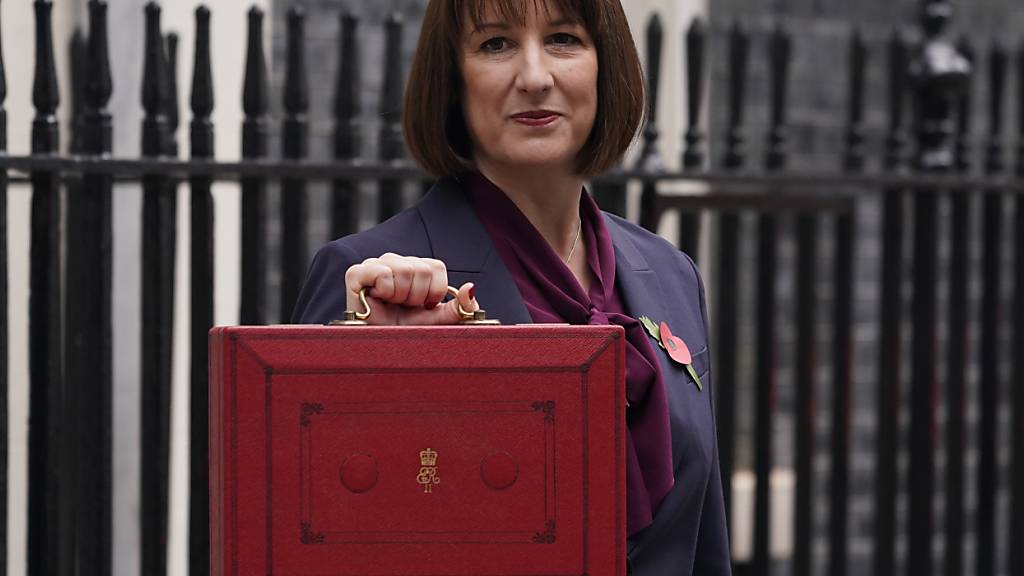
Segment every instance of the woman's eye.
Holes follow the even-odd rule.
[[[506,38],[497,37],[488,40],[481,45],[481,50],[485,52],[497,53],[503,51],[508,47],[508,42]]]
[[[568,33],[559,33],[551,36],[550,40],[552,44],[559,46],[575,46],[583,43],[578,37]]]

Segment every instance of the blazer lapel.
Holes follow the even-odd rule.
[[[646,315],[656,322],[666,321],[671,325],[678,320],[664,304],[668,301],[658,276],[632,241],[614,220],[606,216],[605,221],[612,238],[616,253],[616,280],[628,315],[635,318]],[[670,406],[684,402],[689,387],[686,382],[685,373],[670,360],[669,356],[652,341],[659,364]],[[673,470],[677,470],[684,451],[682,440],[673,429],[672,440]]]
[[[444,262],[448,269],[450,285],[457,287],[467,282],[473,282],[476,287],[476,295],[481,307],[486,310],[490,319],[497,319],[506,325],[530,323],[532,320],[515,283],[494,247],[489,236],[474,212],[458,182],[452,179],[439,180],[420,204],[419,208],[431,247],[433,257]]]

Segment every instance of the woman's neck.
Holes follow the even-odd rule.
[[[478,168],[484,176],[500,188],[528,219],[564,261],[573,252],[573,260],[577,260],[582,248],[583,239],[579,237],[580,217],[579,208],[584,179],[577,175],[549,168],[504,170],[478,162]]]

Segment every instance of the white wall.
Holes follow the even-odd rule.
[[[114,443],[114,574],[133,575],[139,572],[139,374],[141,223],[142,194],[138,186],[118,186],[114,194]],[[24,574],[27,525],[28,312],[30,191],[24,187],[12,187],[9,193],[8,231],[9,263],[10,420],[9,463],[8,574]],[[188,399],[188,189],[183,186],[179,193],[177,312],[172,426],[173,430],[169,552],[170,575],[187,573]],[[109,109],[114,116],[114,155],[135,158],[139,153],[145,0],[116,0],[109,2],[110,47],[114,89]],[[240,154],[241,98],[247,11],[253,3],[268,11],[270,0],[219,0],[211,3],[215,93],[218,105],[213,118],[217,128],[217,157],[236,160]],[[34,18],[30,1],[0,3],[5,63],[7,67],[10,153],[25,154],[29,151],[32,76],[34,63]],[[218,184],[214,190],[216,206],[216,324],[237,324],[239,284],[239,193],[236,185]],[[182,127],[179,137],[183,155],[188,155],[188,100],[192,71],[195,0],[170,0],[163,2],[163,29],[179,33],[179,81]],[[77,23],[87,29],[86,0],[54,3],[55,50],[65,116],[68,102],[67,44]],[[266,19],[265,37],[270,39],[270,17]]]

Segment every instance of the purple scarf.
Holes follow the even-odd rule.
[[[582,195],[580,209],[581,233],[586,242],[587,262],[593,276],[589,292],[585,292],[571,271],[532,224],[504,192],[479,173],[463,177],[471,204],[515,282],[533,321],[537,323],[567,323],[579,325],[621,325],[626,331],[626,395],[630,406],[627,411],[626,477],[627,481],[627,534],[631,536],[650,525],[659,506],[674,484],[671,439],[667,394],[653,346],[639,322],[627,315],[615,285],[615,253],[600,210],[585,191]]]

